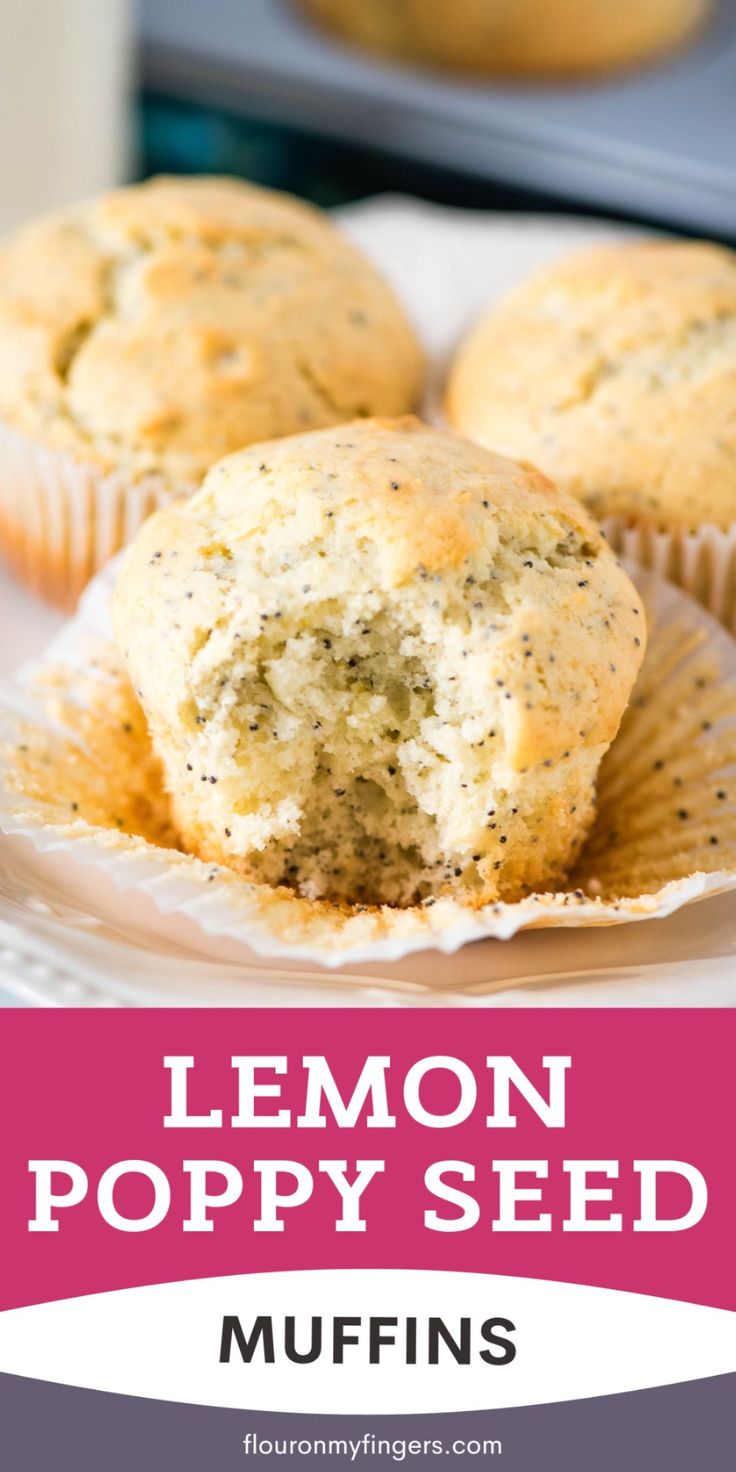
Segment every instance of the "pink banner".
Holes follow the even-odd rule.
[[[736,1021],[732,1012],[633,1011],[363,1012],[232,1011],[8,1012],[0,1036],[2,1203],[0,1218],[0,1308],[138,1285],[250,1271],[335,1267],[462,1269],[583,1283],[736,1309],[736,1270],[732,1269],[736,1195],[733,1149]],[[184,1107],[201,1122],[176,1125]],[[324,1113],[323,1128],[308,1122]]]

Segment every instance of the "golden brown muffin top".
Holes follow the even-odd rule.
[[[422,354],[400,307],[378,274],[319,211],[300,201],[231,178],[159,178],[105,195],[20,229],[0,247],[0,415],[16,427],[51,446],[137,478],[151,472],[190,486],[221,455],[256,440],[334,423],[362,414],[405,411],[416,401],[422,370]]]
[[[411,419],[373,420],[259,445],[230,456],[211,469],[200,492],[151,516],[126,554],[114,602],[116,637],[146,706],[173,730],[187,701],[186,688],[218,671],[233,641],[236,648],[260,637],[264,615],[300,630],[325,617],[326,604],[348,622],[369,601],[394,608],[401,619],[464,653],[463,679],[472,668],[476,703],[498,706],[512,765],[519,767],[613,739],[643,655],[646,631],[636,591],[583,507],[534,470]]]
[[[457,429],[501,452],[534,461],[566,489],[581,497],[599,518],[624,515],[636,523],[663,527],[693,527],[711,521],[725,528],[736,519],[736,253],[712,244],[658,241],[602,247],[563,259],[515,290],[485,316],[459,350],[449,377],[446,407]]]

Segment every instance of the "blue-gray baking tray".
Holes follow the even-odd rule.
[[[736,238],[736,0],[720,0],[712,25],[692,47],[640,70],[594,83],[524,85],[450,77],[375,60],[320,30],[286,0],[139,0],[139,31],[144,81],[159,90],[310,129],[479,176],[606,209],[642,215]]]

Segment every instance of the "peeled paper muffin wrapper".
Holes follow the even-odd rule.
[[[25,583],[57,606],[71,609],[92,577],[133,537],[145,519],[160,506],[191,487],[170,488],[154,475],[135,482],[120,471],[107,472],[92,462],[82,462],[69,453],[51,449],[0,420],[0,545],[5,560]]]
[[[135,894],[150,896],[162,914],[188,916],[206,935],[238,941],[251,956],[296,958],[329,967],[358,962],[387,963],[423,949],[451,953],[472,940],[491,937],[507,940],[526,928],[604,926],[668,915],[695,900],[736,887],[736,643],[697,604],[653,574],[629,568],[645,603],[649,634],[648,654],[618,735],[600,769],[598,817],[567,891],[471,910],[450,899],[406,910],[341,908],[249,882],[228,869],[202,862],[177,850],[157,763],[150,749],[144,717],[112,646],[108,610],[116,573],[115,561],[91,586],[78,611],[49,646],[43,659],[0,689],[0,831],[29,838],[38,851],[58,850],[109,875],[133,905]]]

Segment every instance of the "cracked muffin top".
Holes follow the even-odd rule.
[[[297,200],[229,178],[159,178],[103,196],[20,229],[0,247],[0,414],[6,422],[45,444],[136,478],[153,473],[177,482],[196,483],[214,460],[243,445],[365,415],[404,412],[416,402],[422,374],[422,354],[403,311],[379,275],[319,211]]]
[[[623,516],[635,524],[665,529],[696,527],[708,521],[727,528],[736,518],[736,253],[711,244],[655,241],[602,247],[566,258],[513,291],[483,319],[460,348],[449,377],[446,407],[456,429],[503,453],[530,460],[587,503],[597,517]]]

